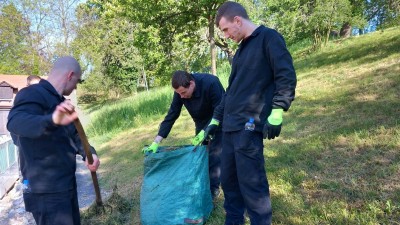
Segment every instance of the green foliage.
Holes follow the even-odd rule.
[[[272,1],[264,1],[265,6],[266,10],[264,12],[265,21],[268,26],[272,27],[281,33],[285,38],[288,44],[291,44],[300,39],[303,39],[308,28],[304,23],[299,21],[302,17],[301,2],[300,0],[286,0],[282,1],[278,0],[274,0]]]
[[[230,63],[226,60],[219,62],[219,66],[217,68],[217,74],[216,74],[224,88],[226,89],[228,86],[229,78],[231,71],[231,67]]]
[[[18,11],[14,4],[11,3],[2,7],[0,13],[0,73],[7,74],[23,74],[31,71],[26,56],[30,52],[26,44],[26,38],[29,32],[29,23],[26,21],[21,12]]]
[[[103,16],[104,14],[98,6],[90,2],[86,4],[81,4],[78,9],[78,19],[80,23],[77,36],[73,43],[74,55],[78,55],[87,73],[88,80],[83,87],[86,91],[91,92],[102,93],[109,97],[113,92],[115,96],[120,96],[120,94],[129,94],[136,91],[137,83],[142,74],[143,63],[138,50],[135,46],[135,42],[137,42],[138,27],[134,24],[122,18],[110,17]]]
[[[80,25],[77,38],[74,44],[75,53],[80,56],[89,74],[93,77],[91,82],[83,87],[97,92],[110,93],[115,96],[124,95],[134,92],[136,88],[135,83],[142,80],[142,76],[146,74],[149,85],[158,86],[169,83],[170,76],[173,71],[179,69],[196,72],[211,72],[210,53],[210,43],[213,36],[217,44],[230,58],[237,46],[231,42],[221,39],[218,32],[214,34],[214,30],[218,31],[213,24],[217,8],[224,0],[208,0],[196,2],[187,0],[181,1],[160,1],[124,0],[109,1],[103,0],[91,0],[80,6],[77,11]],[[291,0],[252,1],[242,0],[238,1],[245,6],[252,21],[258,24],[265,24],[278,30],[285,38],[289,46],[299,41],[312,39],[314,50],[326,45],[329,39],[331,30],[338,31],[345,26],[354,26],[363,27],[366,23],[366,10],[374,7],[367,7],[365,0],[317,0],[313,1]],[[397,8],[396,4],[390,2],[386,4],[377,0],[369,2],[375,6],[380,2],[378,8]]]
[[[400,219],[400,191],[398,187],[400,164],[400,126],[398,118],[400,107],[398,103],[400,78],[400,67],[398,63],[400,56],[400,28],[395,28],[341,41],[331,42],[319,52],[303,55],[298,53],[305,52],[298,46],[293,49],[298,82],[296,98],[290,110],[284,114],[284,123],[281,137],[272,141],[265,141],[265,165],[269,180],[272,203],[274,212],[273,224],[396,224]],[[143,157],[140,151],[142,145],[151,143],[168,108],[167,102],[160,108],[161,101],[155,95],[146,101],[136,105],[138,98],[131,98],[103,108],[116,109],[110,113],[102,108],[93,113],[99,123],[108,118],[117,117],[116,126],[121,126],[120,120],[132,120],[131,125],[124,129],[102,129],[101,136],[91,137],[100,141],[98,150],[102,163],[102,184],[109,187],[118,182],[122,194],[136,205],[129,214],[131,221],[126,224],[139,224],[139,196],[143,170]],[[182,115],[175,125],[171,135],[162,143],[166,145],[188,143],[193,134],[194,126],[187,112],[183,111]],[[223,194],[217,200],[212,215],[206,224],[219,225],[224,223]],[[138,110],[136,116],[125,116],[118,113],[118,104],[122,111],[129,111],[126,106],[131,106]],[[220,79],[230,72],[229,65],[222,61],[218,74]],[[155,115],[150,119],[143,119],[139,109],[144,106],[146,114]],[[96,224],[108,224],[113,223],[105,218]],[[172,94],[170,87],[166,87],[165,92]],[[149,111],[148,107],[160,107]],[[107,139],[99,139],[108,135]],[[137,120],[143,122],[134,124]]]
[[[351,11],[350,4],[349,0],[317,0],[315,5],[308,9],[311,14],[307,22],[307,26],[311,27],[311,31],[314,37],[314,44],[313,42],[315,48],[320,48],[323,43],[326,44],[329,39],[330,33],[335,25],[336,24],[340,24],[347,19],[350,15]]]
[[[101,105],[101,110],[96,111],[92,118],[92,121],[89,126],[88,133],[90,136],[107,134],[110,133],[116,133],[129,128],[136,127],[140,125],[144,125],[165,114],[172,100],[173,92],[170,87],[163,87],[165,88],[150,92],[142,92],[132,97],[115,102],[108,102],[107,104]]]
[[[379,28],[383,29],[388,27],[397,26],[400,24],[400,2],[396,0],[368,0],[370,1],[366,1],[366,15],[369,20],[373,20],[377,22]]]
[[[156,77],[160,84],[168,82],[171,74],[164,71],[172,71],[178,69],[185,69],[191,71],[204,71],[205,68],[209,67],[210,63],[205,63],[205,59],[210,58],[207,54],[211,54],[208,45],[211,37],[214,37],[213,28],[214,15],[218,5],[225,1],[219,0],[193,1],[188,0],[180,1],[157,1],[125,0],[123,1],[116,1],[114,5],[118,5],[121,9],[120,13],[130,20],[140,24],[144,27],[150,27],[157,31],[144,34],[150,37],[151,41],[156,40],[160,48],[153,48],[155,52],[161,53],[162,57],[154,58],[152,62],[158,65],[161,65],[158,71],[156,71],[157,77]],[[142,45],[135,45],[140,49],[144,49],[148,51],[146,44]],[[213,29],[209,28],[210,22]]]

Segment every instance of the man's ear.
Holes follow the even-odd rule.
[[[72,78],[74,73],[75,72],[71,71],[67,73],[69,74],[67,76],[69,82]]]
[[[233,19],[233,20],[236,24],[241,25],[242,23],[242,18],[239,16],[235,16]]]

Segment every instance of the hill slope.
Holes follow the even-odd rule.
[[[274,141],[265,141],[265,164],[269,180],[274,213],[273,224],[397,224],[400,219],[400,54],[400,29],[398,27],[384,31],[330,43],[323,51],[309,55],[300,56],[294,55],[295,65],[298,78],[297,97],[288,113],[284,114],[284,123],[282,135]],[[122,127],[120,120],[140,122],[131,124],[129,129],[113,129],[91,139],[98,144],[98,151],[102,160],[101,171],[101,185],[110,187],[117,183],[119,189],[119,193],[129,199],[132,205],[132,213],[125,215],[125,222],[131,224],[139,224],[139,195],[143,169],[142,167],[143,157],[140,150],[144,144],[150,144],[157,132],[158,126],[167,111],[172,90],[168,89],[157,102],[149,98],[149,105],[159,104],[159,108],[144,112],[149,118],[141,114],[139,109],[125,109],[136,113],[119,116],[115,113],[107,116],[102,116],[101,110],[118,105],[104,106],[92,121],[101,125],[103,117],[114,120]],[[193,123],[186,112],[178,120],[169,137],[163,144],[167,145],[188,144],[194,133]],[[208,225],[223,225],[223,195],[218,200]],[[95,218],[87,215],[84,223],[88,223]],[[133,102],[141,96],[128,100]],[[140,108],[147,105],[142,101]]]

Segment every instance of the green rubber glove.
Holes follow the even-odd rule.
[[[263,131],[263,138],[274,139],[274,138],[279,136],[281,131],[281,128],[283,120],[283,109],[279,108],[280,109],[272,109],[271,113],[266,122]]]
[[[153,142],[150,146],[146,147],[145,146],[142,150],[143,153],[145,153],[149,152],[156,153],[158,148],[159,144],[155,142]]]
[[[211,139],[209,140],[213,139],[214,136],[218,126],[219,126],[219,121],[213,118],[212,118],[211,122],[209,124],[205,130],[205,131],[204,135],[206,139]]]
[[[192,139],[192,145],[196,145],[194,146],[201,144],[205,138],[205,132],[206,131],[202,130]]]

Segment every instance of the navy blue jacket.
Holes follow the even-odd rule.
[[[65,191],[75,188],[76,153],[85,157],[82,145],[73,123],[67,126],[58,126],[53,123],[52,119],[52,115],[57,105],[64,101],[64,97],[59,95],[52,85],[47,80],[41,80],[39,84],[32,85],[21,90],[15,98],[14,105],[9,114],[8,119],[7,128],[12,134],[15,144],[19,147],[20,161],[20,167],[23,178],[29,180],[31,187],[33,193],[53,193]],[[93,147],[90,152],[95,153]]]
[[[251,116],[255,119],[255,130],[262,131],[264,125],[267,118],[270,114],[273,107],[288,110],[295,96],[296,76],[291,56],[286,47],[284,39],[277,31],[260,25],[250,36],[241,42],[232,62],[232,70],[230,75],[228,88],[220,104],[216,109],[213,117],[223,122],[223,131],[228,132],[242,129]]]
[[[185,99],[181,98],[179,94],[175,92],[173,98],[169,111],[164,120],[160,125],[158,135],[164,138],[167,137],[172,127],[176,120],[180,115],[183,104],[184,105],[193,119],[195,123],[196,129],[196,134],[202,129],[206,127],[210,121],[213,115],[214,110],[219,104],[223,94],[225,92],[222,85],[217,77],[213,75],[209,74],[192,74],[194,78],[195,84],[195,89],[191,98],[189,99]]]

